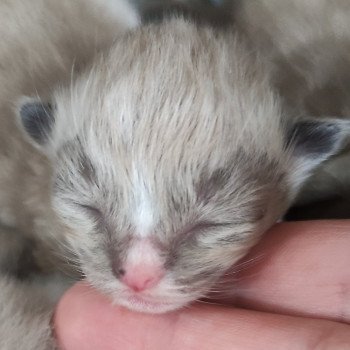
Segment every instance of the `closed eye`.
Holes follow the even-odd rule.
[[[91,216],[97,220],[101,220],[103,217],[103,215],[101,211],[97,208],[93,206],[85,204],[78,203],[74,203],[81,208]]]
[[[189,228],[183,231],[185,235],[198,232],[204,232],[220,228],[223,228],[232,227],[232,224],[230,223],[220,223],[208,221],[203,221],[191,226],[189,226]]]

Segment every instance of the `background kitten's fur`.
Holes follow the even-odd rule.
[[[42,288],[37,284],[32,284],[29,282],[19,282],[13,279],[6,277],[0,277],[0,284],[1,293],[0,302],[0,348],[6,350],[24,349],[37,350],[43,350],[54,349],[54,344],[51,333],[50,320],[54,303],[46,302],[47,294],[42,292]]]
[[[273,64],[272,68],[275,86],[283,97],[284,103],[293,114],[321,117],[335,117],[349,119],[350,115],[350,5],[348,1],[344,0],[329,1],[325,0],[295,0],[291,1],[283,0],[268,0],[256,1],[240,1],[235,11],[235,21],[238,26]],[[305,185],[299,196],[299,204],[312,203],[302,207],[300,211],[294,212],[293,218],[350,218],[350,173],[348,165],[350,161],[349,146],[344,145],[343,154],[336,157],[325,163]]]
[[[46,277],[34,276],[30,279],[26,278],[23,269],[31,261],[26,259],[26,254],[28,253],[25,249],[28,242],[21,234],[11,229],[0,227],[0,348],[4,350],[43,350],[54,349],[55,345],[52,338],[50,323],[52,315],[52,311],[57,300],[67,286],[66,281],[56,274]]]

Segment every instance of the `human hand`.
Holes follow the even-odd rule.
[[[317,221],[279,224],[270,230],[263,239],[244,260],[249,263],[239,264],[232,272],[232,283],[225,280],[225,284],[218,284],[217,289],[232,290],[226,304],[234,303],[236,307],[215,305],[198,302],[188,308],[162,315],[138,314],[110,304],[107,298],[99,294],[83,283],[78,284],[65,294],[58,305],[54,319],[56,336],[62,349],[69,350],[136,350],[140,349],[163,350],[208,350],[235,349],[254,350],[295,349],[299,350],[324,349],[336,350],[350,349],[350,221]],[[235,273],[240,267],[242,271]]]

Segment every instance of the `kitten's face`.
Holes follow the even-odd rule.
[[[97,63],[93,70],[78,80],[69,91],[62,91],[56,96],[55,125],[52,135],[54,150],[53,204],[56,211],[66,226],[66,238],[76,253],[84,273],[92,284],[109,294],[116,303],[141,311],[163,312],[181,307],[209,292],[225,271],[244,255],[257,240],[263,231],[275,221],[284,209],[287,197],[283,161],[275,156],[275,148],[280,155],[283,143],[278,120],[268,130],[274,137],[274,147],[269,146],[270,141],[255,140],[252,133],[260,125],[251,118],[277,115],[278,110],[271,94],[261,94],[266,84],[258,79],[259,86],[249,91],[250,82],[240,73],[244,66],[234,67],[229,66],[232,57],[220,45],[208,50],[208,33],[188,50],[187,45],[174,42],[170,49],[152,41],[135,56],[119,59],[122,54],[118,48],[107,58]],[[214,54],[216,49],[223,53],[218,59]],[[235,87],[243,91],[230,91],[233,82]],[[145,43],[142,35],[138,42]]]

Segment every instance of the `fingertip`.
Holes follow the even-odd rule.
[[[83,306],[90,297],[93,303],[94,299],[90,293],[96,294],[87,284],[80,282],[75,285],[67,291],[59,301],[55,311],[53,320],[55,337],[60,349],[79,349],[78,344],[83,344],[84,340],[84,329],[86,329],[86,323],[85,325],[86,318],[84,314],[86,311],[86,306]]]
[[[106,350],[127,349],[140,349],[146,346],[155,350],[165,348],[169,342],[173,332],[174,324],[176,323],[177,313],[171,313],[164,315],[155,315],[132,312],[120,306],[113,306],[108,298],[100,294],[90,287],[85,283],[79,283],[67,291],[59,302],[55,312],[54,319],[55,335],[60,349],[69,350],[90,350],[102,349]]]

